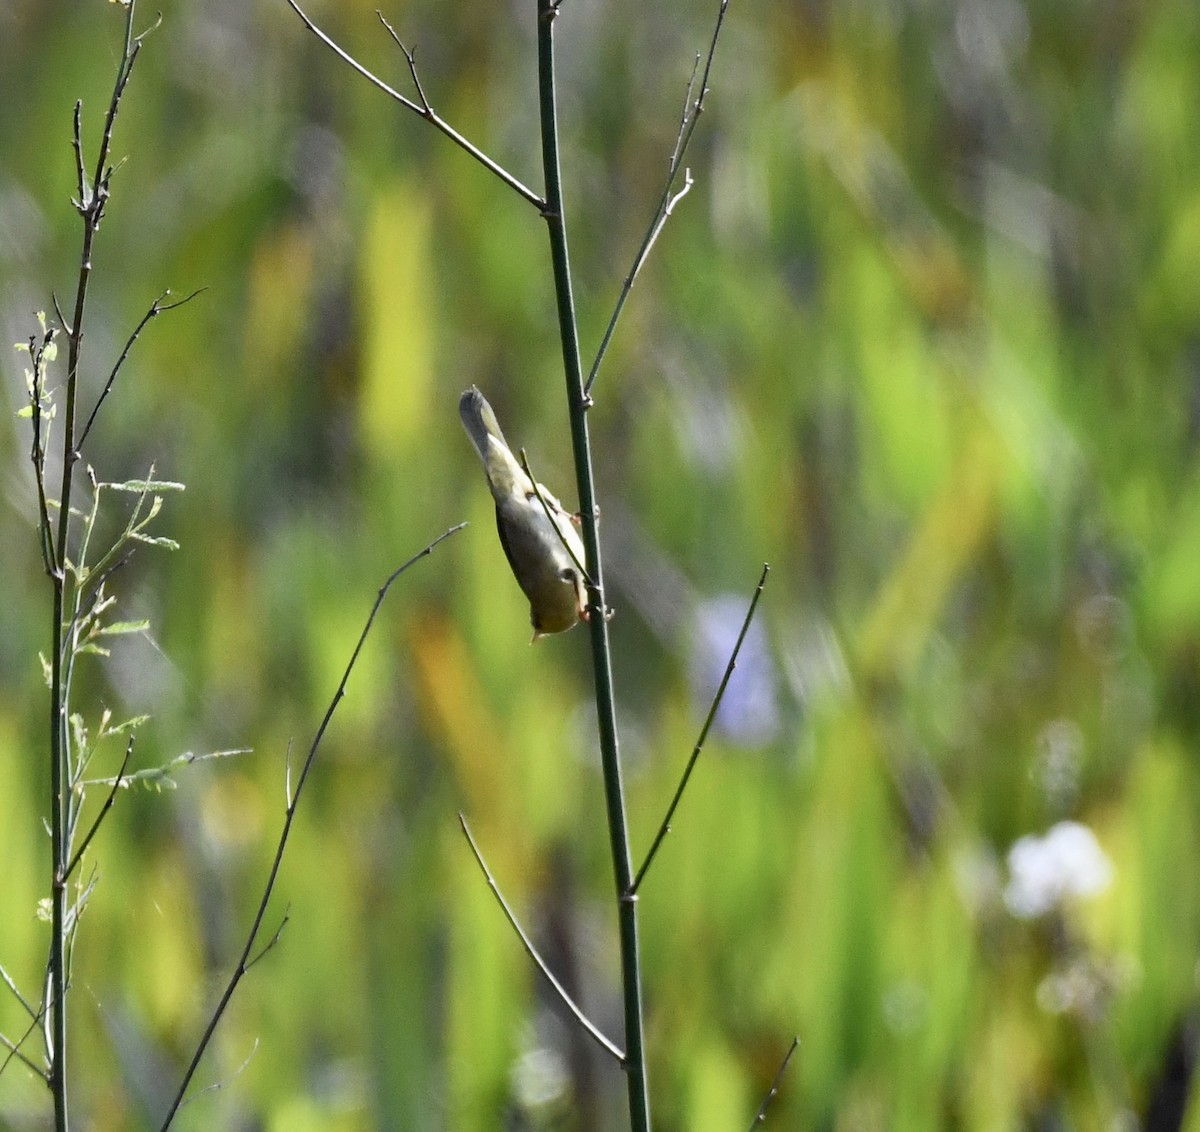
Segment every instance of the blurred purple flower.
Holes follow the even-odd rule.
[[[780,717],[776,689],[776,671],[765,631],[756,619],[748,631],[714,723],[727,739],[742,746],[759,747],[771,742],[780,732]],[[700,712],[707,713],[725,671],[746,615],[749,599],[746,595],[726,594],[701,602],[696,613],[689,668],[692,694]]]

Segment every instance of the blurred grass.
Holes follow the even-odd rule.
[[[1135,7],[957,2],[933,7],[817,3],[732,12],[690,166],[696,179],[639,280],[599,385],[592,423],[616,617],[613,626],[635,853],[647,846],[703,719],[689,653],[702,600],[749,594],[759,562],[774,566],[763,608],[779,717],[765,746],[741,747],[732,724],[706,750],[642,896],[656,1127],[699,1131],[748,1125],[794,1032],[803,1039],[767,1127],[845,1129],[1115,1128],[1152,1109],[1171,1045],[1196,1028],[1200,605],[1197,470],[1200,10],[1189,0]],[[181,773],[178,791],[124,795],[91,853],[101,880],[83,924],[73,1012],[76,1107],[98,1129],[153,1127],[245,928],[282,817],[285,751],[305,749],[376,590],[393,567],[454,521],[473,525],[406,577],[389,599],[316,766],[270,920],[291,909],[282,941],[245,982],[197,1083],[225,1083],[183,1110],[180,1128],[620,1128],[623,1080],[556,1015],[470,859],[453,815],[464,808],[504,892],[598,1023],[619,1039],[614,922],[583,634],[528,645],[527,613],[495,540],[488,498],[454,412],[460,389],[477,382],[548,484],[569,496],[569,449],[542,225],[533,211],[335,62],[279,3],[203,5],[168,4],[138,66],[116,134],[122,167],[99,245],[85,362],[93,394],[128,329],[163,288],[209,290],[145,334],[85,454],[106,479],[158,470],[189,485],[164,516],[181,553],[134,560],[121,580],[122,615],[153,618],[155,644],[136,641],[88,677],[98,701],[153,714],[138,759],[246,744],[254,754]],[[585,358],[598,337],[660,185],[693,52],[706,41],[711,6],[611,3],[562,9],[564,121]],[[76,96],[94,133],[111,84],[120,20],[110,5],[10,0],[0,23],[0,311],[11,342],[77,270],[68,121]],[[47,614],[22,421],[1,431],[0,568],[11,581],[0,610],[0,962],[34,998],[47,942],[34,907],[45,886],[43,706],[38,663]],[[427,92],[444,115],[535,185],[532,9],[413,2],[387,15],[416,50]],[[1115,868],[1109,889],[1042,922],[1018,921],[1003,904],[1008,846],[1066,817],[1089,823]],[[314,5],[312,14],[379,73],[408,80],[370,5]],[[26,1127],[46,1098],[11,1064],[0,1079],[0,1127]],[[8,408],[23,396],[19,357],[0,360]],[[2,995],[0,1032],[21,1033],[21,1007]]]

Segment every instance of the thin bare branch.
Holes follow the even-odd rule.
[[[659,236],[675,207],[690,191],[694,182],[690,170],[684,169],[685,182],[683,187],[669,199],[661,211],[656,224],[644,246],[640,257],[632,269],[631,278],[635,278],[640,271],[643,263],[650,253]]]
[[[400,93],[360,63],[313,22],[294,0],[286,0],[290,7],[295,11],[307,28],[353,69],[384,93],[431,124],[543,214],[546,206],[544,200],[453,128],[432,109],[418,83],[418,92],[421,102],[416,102]],[[400,44],[403,50],[415,77],[414,61],[410,52]],[[392,32],[398,44],[399,38]],[[391,31],[385,20],[384,25]]]
[[[567,1008],[591,1038],[606,1052],[623,1064],[625,1063],[625,1054],[599,1030],[574,1001],[546,964],[521,926],[501,892],[472,835],[464,815],[460,811],[458,815],[461,827],[473,854],[489,886],[510,924],[518,936],[526,952]]]
[[[709,88],[708,83],[715,56],[717,43],[728,8],[729,0],[720,0],[718,13],[708,51],[702,79],[700,92],[696,102],[693,118],[693,124],[702,112],[704,100]],[[686,141],[676,156],[676,169],[682,157],[682,148],[686,148]]]
[[[9,1050],[8,1054],[0,1065],[0,1075],[2,1075],[11,1061],[16,1060],[20,1062],[49,1085],[49,1077],[46,1071],[35,1063],[29,1056],[22,1052],[21,1048],[41,1022],[41,1016],[35,1016],[20,1038],[15,1042],[11,1041],[6,1035],[0,1033],[0,1044]]]
[[[86,883],[77,882],[75,898],[68,909],[66,924],[66,929],[70,945],[69,950],[73,950],[74,941],[81,918],[98,883],[99,877],[98,871],[94,868]]]
[[[279,943],[283,931],[290,919],[290,904],[271,938],[257,954],[246,962],[246,971],[250,970],[270,951]]]
[[[93,232],[99,228],[105,205],[109,194],[112,176],[123,160],[115,167],[108,164],[113,132],[124,92],[145,38],[161,24],[161,13],[144,32],[135,36],[132,32],[134,13],[131,3],[126,23],[124,52],[105,119],[90,192],[86,184],[81,186],[81,202],[88,213],[85,218]],[[76,328],[82,323],[77,311]]]
[[[754,1132],[755,1128],[765,1122],[767,1108],[778,1092],[779,1086],[791,1060],[798,1047],[800,1039],[797,1035],[793,1040],[774,1077],[770,1087],[750,1127],[749,1132]]]
[[[74,106],[73,119],[72,145],[76,160],[77,189],[78,197],[73,203],[82,214],[90,205],[90,189],[88,185],[82,147],[82,100],[77,99]],[[63,319],[63,325],[67,328],[67,323]],[[68,334],[73,332],[68,328]]]
[[[20,991],[15,982],[3,966],[4,965],[0,965],[0,978],[5,984],[21,1004],[32,1019],[36,1020],[40,1019],[40,1014],[29,1002]]]
[[[64,882],[68,880],[80,861],[93,838],[113,805],[117,792],[125,780],[123,776],[131,758],[136,736],[130,735],[119,771],[112,783],[110,790],[100,811],[97,815],[91,827],[71,859],[62,878]]]
[[[219,1092],[244,1072],[257,1053],[260,1044],[259,1039],[255,1038],[250,1052],[241,1064],[225,1078],[214,1081],[202,1088],[185,1102],[182,1107],[186,1107],[210,1092]]]
[[[685,104],[675,145],[669,163],[668,175],[658,204],[623,285],[584,386],[585,398],[590,398],[591,391],[636,278],[674,207],[690,188],[691,180],[687,176],[684,190],[676,194],[674,185],[703,108],[718,41],[730,0],[721,0],[708,50],[699,90],[694,99],[696,74],[699,63],[699,55],[688,83]]]
[[[56,293],[52,291],[51,296],[54,309],[62,329],[68,336],[73,332],[62,310]]]
[[[49,421],[43,419],[43,400],[45,396],[45,380],[47,364],[46,353],[57,335],[55,327],[45,329],[40,344],[35,336],[30,336],[29,343],[32,371],[32,388],[30,392],[31,439],[31,460],[34,467],[39,509],[39,533],[44,566],[49,577],[59,577],[60,570],[54,544],[45,482],[47,445],[49,437]]]
[[[391,573],[380,589],[336,690],[319,725],[299,774],[295,791],[286,807],[283,825],[259,904],[235,966],[193,1055],[161,1126],[163,1132],[169,1127],[184,1099],[186,1091],[238,985],[252,964],[274,944],[274,939],[252,960],[251,958],[278,876],[302,792],[329,724],[344,695],[349,679],[383,602],[393,583],[414,564],[431,553],[438,544],[465,527],[467,523],[461,523],[444,532]]]
[[[285,754],[285,804],[290,806],[293,800],[292,789],[292,779],[291,756],[292,740],[289,738]]]
[[[764,563],[761,575],[736,642],[696,744],[687,763],[677,789],[643,863],[637,873],[628,895],[635,895],[670,828],[670,824],[705,742],[735,668],[739,653],[748,631],[763,591],[770,567]]]
[[[678,133],[669,163],[669,172],[674,172],[681,161],[687,138],[687,127],[691,119],[690,111],[693,101],[693,95],[701,61],[701,53],[696,53],[693,66],[685,94],[684,107],[680,120]]]
[[[377,8],[376,13],[378,18],[393,40],[405,56],[414,86],[417,91],[424,115],[428,116],[432,111],[431,105],[425,93],[415,65],[415,54],[402,42],[392,26]]]
[[[207,288],[199,288],[181,300],[169,303],[163,302],[171,293],[169,289],[155,300],[128,338],[76,443],[76,451],[81,451],[102,404],[108,396],[118,375],[139,335],[149,322],[161,313],[179,308],[192,300]]]

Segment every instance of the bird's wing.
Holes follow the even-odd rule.
[[[514,576],[520,581],[521,571],[516,561],[506,533],[506,527],[501,515],[498,505],[495,510],[496,525],[500,543]]]

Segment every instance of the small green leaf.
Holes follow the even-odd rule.
[[[144,632],[150,628],[150,620],[144,619],[142,620],[118,621],[102,627],[97,630],[97,635],[106,636],[111,636],[133,634]]]
[[[99,486],[113,490],[141,494],[146,494],[152,491],[185,491],[185,484],[169,481],[161,481],[153,479],[136,479],[117,483],[103,482]]]
[[[111,727],[106,727],[103,731],[103,736],[106,737],[124,734],[133,730],[140,726],[151,718],[149,715],[144,714],[137,716],[131,717]]]
[[[72,713],[69,718],[73,741],[78,749],[86,748],[88,735],[82,715],[76,713]]]
[[[178,550],[180,544],[175,540],[167,537],[157,536],[148,536],[136,531],[130,534],[130,539],[149,545],[162,547],[172,550]]]

